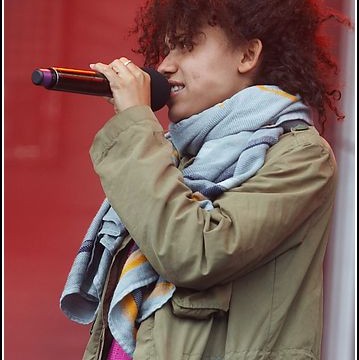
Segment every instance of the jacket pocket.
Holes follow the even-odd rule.
[[[218,285],[204,291],[196,291],[189,289],[181,288],[177,288],[171,300],[172,310],[174,315],[180,317],[198,319],[207,319],[215,314],[220,315],[226,313],[229,308],[232,292],[232,282],[224,285]]]

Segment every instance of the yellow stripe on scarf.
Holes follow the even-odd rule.
[[[138,312],[137,304],[136,303],[132,295],[131,294],[127,294],[120,303],[122,310],[127,316],[131,322],[132,323],[134,323],[136,319]]]
[[[147,260],[145,256],[138,250],[137,251],[130,255],[129,259],[126,262],[123,269],[120,277],[122,277],[128,272],[140,265],[146,262],[147,262]]]
[[[280,96],[288,98],[294,102],[300,101],[299,100],[299,98],[295,96],[281,90],[273,89],[267,87],[262,85],[257,85],[257,89],[258,88],[263,91],[266,91],[274,93]]]
[[[156,285],[150,294],[149,294],[147,299],[158,296],[161,296],[168,293],[169,291],[170,290],[174,288],[174,286],[173,284],[168,282],[163,282],[165,283],[160,283],[156,284]]]

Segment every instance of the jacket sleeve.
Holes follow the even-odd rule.
[[[288,237],[315,211],[320,207],[332,191],[335,166],[330,150],[318,142],[292,140],[293,145],[266,162],[257,174],[239,187],[225,193],[214,202],[214,209],[209,212],[200,208],[197,202],[191,199],[191,190],[184,184],[182,174],[172,163],[172,146],[164,137],[162,128],[149,107],[138,106],[128,109],[110,120],[97,134],[90,151],[95,170],[99,176],[105,193],[131,235],[156,271],[177,286],[201,290],[229,281],[244,274],[275,255],[278,248],[283,251],[297,245],[288,241]]]

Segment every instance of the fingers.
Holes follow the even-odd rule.
[[[118,76],[115,70],[110,66],[106,64],[98,62],[99,63],[91,64],[90,63],[90,67],[91,69],[101,73],[106,76],[110,83],[115,82],[118,77]]]
[[[146,72],[145,72],[130,60],[125,57],[120,57],[122,58],[116,59],[109,64],[100,63],[90,64],[90,68],[95,71],[102,73],[108,80],[112,91],[113,101],[111,102],[118,111],[122,111],[130,106],[141,105],[150,105],[150,75]]]
[[[109,75],[110,77],[114,75],[114,74],[121,75],[141,73],[143,71],[135,65],[132,61],[124,57],[119,58],[121,59],[117,59],[113,61],[109,64],[105,64],[101,63],[90,64],[90,68],[96,71]]]
[[[115,60],[111,63],[109,65],[117,74],[121,74],[123,72],[131,73],[137,71],[135,70],[139,68],[136,65],[132,63],[132,61],[124,57],[119,58],[121,59],[117,59]]]
[[[105,75],[112,85],[116,85],[121,80],[122,83],[126,82],[130,82],[136,79],[146,78],[150,76],[141,69],[130,60],[125,57],[122,57],[113,61],[107,65],[102,63],[90,64],[90,69],[100,72]]]

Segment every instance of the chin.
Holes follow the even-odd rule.
[[[182,108],[182,111],[177,111],[173,108],[170,108],[168,112],[168,116],[169,120],[173,123],[177,123],[183,120],[188,118],[193,115],[199,113],[196,111],[184,111]]]
[[[177,114],[170,110],[168,112],[168,116],[169,120],[173,123],[177,123],[186,118],[185,116],[181,116],[180,114]]]

